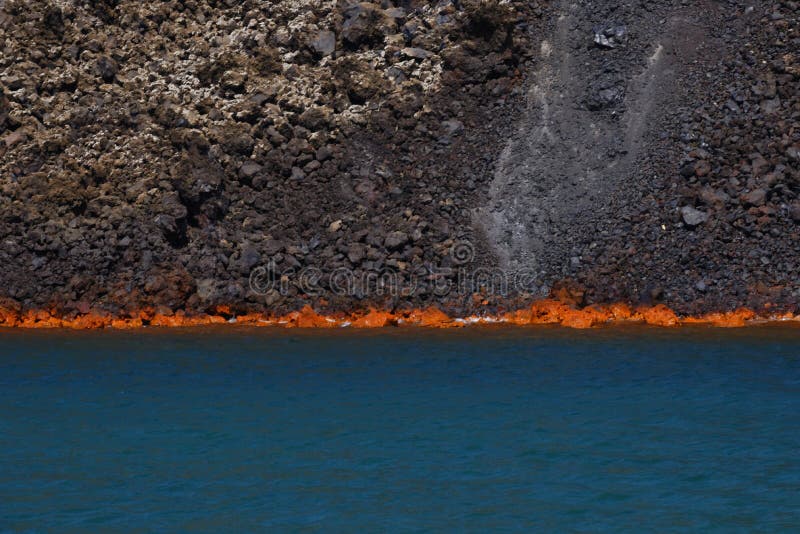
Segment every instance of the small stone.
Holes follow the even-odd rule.
[[[245,273],[249,271],[260,262],[261,257],[257,249],[250,243],[246,243],[242,245],[239,263],[240,268],[240,272]]]
[[[24,131],[20,129],[15,131],[8,134],[0,139],[8,148],[18,143],[23,142],[27,140],[27,136]]]
[[[331,114],[330,110],[319,106],[315,106],[306,110],[300,115],[299,120],[300,124],[311,131],[318,131],[324,129],[329,123]]]
[[[261,244],[262,249],[265,254],[269,256],[272,256],[279,253],[284,249],[284,245],[281,241],[273,239],[269,239]]]
[[[306,175],[304,171],[301,168],[297,167],[293,167],[291,173],[291,179],[297,181],[301,181],[305,179]]]
[[[691,162],[686,164],[681,167],[680,172],[681,176],[685,178],[689,178],[695,175],[695,162]]]
[[[794,202],[789,208],[789,214],[792,219],[795,223],[800,223],[800,202]]]
[[[742,199],[744,202],[753,206],[761,206],[765,203],[767,194],[764,189],[759,188],[752,191],[742,196]]]
[[[707,290],[707,286],[705,282],[701,280],[700,282],[699,280],[695,286],[696,288],[699,292],[704,292]]]
[[[650,289],[649,293],[650,297],[653,301],[657,301],[661,299],[663,296],[663,288],[659,287],[654,287]]]
[[[442,122],[442,124],[446,131],[448,135],[458,135],[464,131],[464,124],[458,120],[453,119]]]
[[[58,6],[50,6],[45,10],[44,20],[46,27],[59,36],[63,36],[64,28],[63,11]]]
[[[217,292],[217,283],[215,279],[201,279],[196,281],[196,292],[198,296],[203,302],[207,302],[213,299]]]
[[[262,168],[262,166],[253,161],[247,161],[239,168],[240,175],[246,178],[251,178],[259,172]]]
[[[708,220],[708,215],[705,213],[690,206],[684,206],[681,210],[682,219],[687,226],[694,227],[700,225],[704,223]]]
[[[408,242],[409,238],[407,234],[399,231],[391,232],[385,237],[384,246],[388,249],[392,250],[400,248]]]
[[[316,38],[312,41],[311,45],[321,56],[328,56],[334,53],[336,46],[336,35],[331,31],[324,30],[320,32]]]
[[[97,71],[98,73],[104,81],[109,83],[114,80],[119,68],[117,62],[108,56],[101,56],[97,61]]]
[[[328,230],[330,233],[334,233],[341,229],[343,222],[342,220],[338,220],[333,222],[329,225]]]
[[[760,155],[751,161],[751,171],[754,176],[760,176],[766,173],[770,169],[771,165]]]
[[[245,87],[246,76],[243,72],[235,71],[228,71],[222,76],[221,83],[222,88],[237,93],[243,92]]]
[[[402,70],[394,66],[387,68],[386,74],[389,79],[393,82],[399,84],[407,79],[405,72]]]
[[[342,37],[345,43],[351,46],[359,46],[365,44],[375,44],[383,40],[384,28],[387,18],[382,10],[377,6],[366,2],[362,2],[351,5],[343,11],[344,19],[342,25]]]
[[[613,41],[602,34],[596,32],[594,39],[595,44],[602,48],[607,48],[609,49],[617,47],[613,42]]]
[[[347,254],[348,258],[352,264],[357,265],[365,258],[366,254],[366,245],[359,243],[352,243],[348,246],[348,250]]]
[[[594,43],[602,48],[609,49],[615,48],[621,43],[626,31],[626,27],[623,25],[612,25],[614,26],[602,27],[596,27],[594,30]]]
[[[327,160],[332,156],[332,152],[328,146],[323,146],[316,150],[315,155],[315,159],[320,162],[323,162]]]
[[[396,19],[401,19],[406,17],[406,10],[400,7],[396,7],[394,8],[389,8],[384,11],[385,15],[391,18]]]
[[[781,108],[781,102],[779,98],[775,98],[773,99],[765,100],[761,102],[761,107],[764,113],[771,114],[778,112]]]
[[[418,59],[425,59],[431,56],[432,53],[424,49],[420,48],[406,47],[401,50],[401,54],[407,57]]]
[[[701,177],[707,176],[711,171],[711,165],[708,161],[702,160],[697,162],[694,166],[694,172],[696,176]]]
[[[624,87],[608,80],[599,80],[590,90],[586,103],[588,108],[593,111],[600,110],[611,107],[623,101],[625,96],[625,91]]]
[[[252,136],[243,132],[242,134],[235,134],[228,138],[224,139],[223,144],[224,149],[229,153],[234,153],[244,155],[248,155],[252,152],[255,142]]]

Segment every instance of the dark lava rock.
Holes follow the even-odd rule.
[[[240,255],[238,263],[241,274],[249,274],[252,269],[260,263],[261,257],[257,248],[251,243],[243,243],[240,248]]]
[[[109,82],[113,81],[119,69],[117,62],[113,59],[107,56],[101,56],[97,61],[97,71],[99,75],[104,81]]]
[[[767,196],[767,192],[763,189],[758,188],[742,196],[742,199],[744,202],[753,206],[760,206],[764,205]]]
[[[257,163],[249,160],[242,164],[239,170],[241,176],[245,178],[250,179],[262,170],[262,166]]]
[[[800,223],[800,202],[795,202],[790,206],[789,211],[790,216],[795,223]]]
[[[594,81],[589,90],[589,95],[587,99],[587,107],[591,110],[596,111],[612,107],[622,102],[625,96],[625,89],[617,80],[606,77],[601,77]]]
[[[351,243],[348,247],[347,255],[349,260],[353,265],[359,265],[366,256],[367,246],[361,243]]]
[[[710,162],[703,160],[697,162],[694,166],[694,174],[699,177],[703,177],[708,175],[711,171],[711,167]]]
[[[409,241],[409,237],[406,233],[399,231],[389,232],[386,237],[384,242],[384,246],[388,249],[393,250],[398,249],[402,247]]]
[[[311,46],[322,56],[328,56],[334,53],[336,46],[336,36],[333,32],[325,30],[320,32],[315,39],[311,42]]]
[[[322,146],[316,150],[315,155],[315,159],[318,161],[323,162],[331,158],[332,154],[330,148],[326,146]]]
[[[271,239],[262,243],[262,249],[265,254],[269,256],[273,256],[279,253],[284,250],[284,245],[280,240]]]
[[[342,27],[342,37],[347,44],[354,47],[361,45],[375,45],[383,40],[387,24],[391,19],[387,18],[380,7],[367,2],[362,2],[348,7],[344,10],[344,21]]]

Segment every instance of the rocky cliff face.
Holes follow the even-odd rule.
[[[458,311],[479,307],[510,306],[554,292],[578,302],[661,300],[681,312],[794,304],[799,296],[795,285],[800,149],[800,8],[797,2],[638,2],[635,8],[595,2],[462,0],[361,2],[290,0],[280,2],[0,0],[0,262],[0,305],[28,309],[55,309],[66,315],[100,311],[118,314],[144,307],[200,313],[228,305],[233,313],[293,310],[309,302],[323,308],[397,307],[436,304]]]

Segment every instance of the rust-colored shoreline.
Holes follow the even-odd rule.
[[[182,312],[167,314],[146,310],[127,317],[115,317],[106,314],[91,312],[67,318],[46,310],[19,312],[0,309],[0,327],[32,329],[54,328],[73,329],[130,329],[146,327],[190,327],[229,324],[294,328],[377,328],[393,326],[415,326],[433,328],[451,328],[475,325],[500,324],[520,326],[533,325],[556,325],[577,329],[584,329],[612,324],[639,324],[663,327],[676,327],[684,325],[705,325],[715,327],[741,327],[772,322],[800,321],[800,317],[789,313],[764,316],[747,309],[730,312],[711,313],[694,317],[681,317],[664,305],[630,307],[625,303],[577,308],[556,300],[543,300],[523,309],[496,315],[476,315],[454,319],[435,307],[418,310],[391,312],[375,310],[360,313],[323,315],[318,313],[310,306],[283,316],[271,316],[264,314],[232,315],[226,306],[217,307],[215,314],[187,315]]]

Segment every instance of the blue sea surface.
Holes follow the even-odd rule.
[[[513,532],[791,532],[800,529],[800,328],[770,327],[742,330],[615,328],[585,331],[543,328],[310,332],[229,327],[225,329],[60,332],[0,331],[0,532]]]

